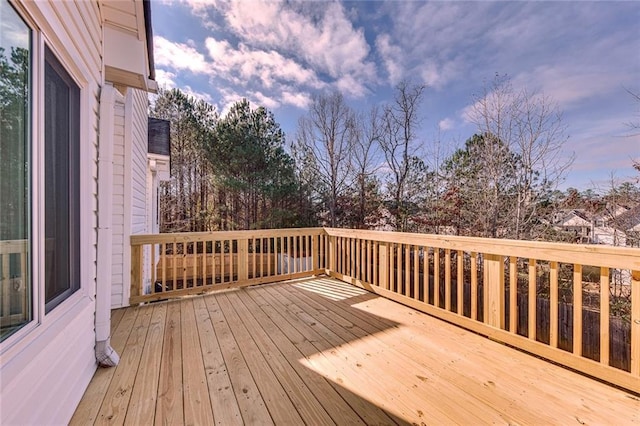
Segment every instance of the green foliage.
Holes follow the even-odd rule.
[[[209,140],[206,146],[207,158],[216,168],[218,183],[240,204],[243,211],[239,216],[237,226],[244,228],[258,227],[291,226],[295,221],[295,215],[286,207],[289,199],[297,193],[298,189],[293,160],[284,150],[285,136],[271,113],[262,107],[252,110],[247,99],[234,104],[226,116],[218,122],[214,132],[214,137]]]
[[[0,141],[0,163],[2,167],[2,176],[0,180],[0,191],[3,207],[0,211],[0,239],[24,239],[27,228],[16,224],[26,224],[28,215],[29,183],[27,131],[29,127],[29,50],[17,47],[11,47],[11,53],[7,56],[4,48],[0,47]]]
[[[213,202],[216,191],[213,182],[214,170],[204,156],[204,148],[212,137],[218,117],[214,107],[206,102],[185,94],[178,89],[160,91],[151,108],[150,115],[156,118],[169,120],[171,124],[171,181],[163,184],[161,202],[161,231],[202,231],[211,229],[215,226]]]
[[[466,141],[465,147],[454,152],[443,164],[443,174],[447,183],[447,206],[444,217],[448,225],[455,228],[457,234],[469,234],[481,236],[496,237],[508,226],[510,200],[513,196],[515,176],[513,170],[519,160],[500,139],[490,134],[475,135]]]
[[[304,226],[308,225],[310,215],[295,173],[294,162],[284,149],[285,136],[271,113],[263,107],[252,110],[248,101],[244,100],[235,104],[226,116],[220,118],[212,105],[202,100],[198,100],[176,89],[161,90],[150,111],[151,116],[171,121],[171,181],[163,185],[161,197],[161,232],[221,230]]]

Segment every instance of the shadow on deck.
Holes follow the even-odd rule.
[[[621,424],[640,422],[640,398],[510,348],[368,292],[332,279],[323,277],[222,292],[112,311],[112,345],[122,357],[117,368],[98,369],[72,420],[72,424],[104,423],[157,424],[425,424],[519,423],[530,424],[612,423]]]

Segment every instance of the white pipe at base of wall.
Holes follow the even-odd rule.
[[[118,365],[120,358],[116,351],[110,346],[110,339],[102,341],[96,341],[96,359],[100,367],[113,367]]]
[[[116,95],[116,89],[110,84],[104,84],[101,91],[100,102],[100,113],[98,153],[98,245],[95,325],[96,343],[95,349],[97,362],[102,366],[116,366],[119,361],[119,356],[110,345],[112,253],[112,225],[113,179],[113,154],[114,112]]]

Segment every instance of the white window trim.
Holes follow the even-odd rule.
[[[32,319],[20,329],[0,344],[0,353],[5,364],[32,345],[51,327],[60,327],[55,324],[72,311],[84,309],[85,301],[95,302],[95,272],[91,267],[94,263],[91,257],[97,249],[92,243],[92,235],[96,232],[91,220],[95,214],[92,210],[93,189],[92,164],[94,164],[93,147],[97,133],[92,139],[91,112],[91,74],[84,64],[71,52],[65,47],[64,40],[49,38],[47,34],[67,34],[63,31],[57,33],[53,30],[51,22],[44,19],[45,13],[40,9],[51,7],[45,2],[19,3],[13,0],[8,0],[32,32],[31,61],[31,97],[30,101],[31,125],[30,131],[31,147],[31,287]],[[79,214],[80,218],[80,288],[45,316],[44,251],[44,148],[44,61],[45,44],[56,57],[80,89],[80,210]],[[73,46],[70,40],[65,40],[71,43],[66,46]]]

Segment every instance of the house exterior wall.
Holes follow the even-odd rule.
[[[148,121],[147,117],[148,97],[146,92],[136,89],[126,89],[124,102],[116,107],[116,116],[121,112],[122,120],[117,118],[114,122],[116,138],[114,150],[114,189],[113,198],[114,206],[112,222],[113,238],[111,297],[111,308],[129,306],[131,253],[128,236],[135,234],[150,233],[147,223],[147,191],[146,170]],[[148,269],[149,262],[145,260],[144,265]],[[122,132],[122,137],[117,139],[118,132]],[[150,273],[145,270],[145,277]],[[118,155],[121,149],[122,155]]]
[[[77,2],[21,2],[15,4],[17,10],[42,38],[35,37],[48,45],[80,87],[80,121],[80,289],[46,315],[42,311],[35,321],[25,327],[10,340],[3,342],[0,367],[0,424],[64,424],[70,419],[96,368],[94,348],[95,342],[94,322],[96,287],[97,233],[97,186],[98,172],[97,161],[100,87],[103,80],[101,58],[102,33],[99,8],[97,2],[81,1]],[[40,280],[35,273],[33,282],[36,292]],[[42,96],[33,100],[36,108],[43,102]],[[36,182],[33,189],[37,192],[45,182]]]
[[[612,227],[601,227],[595,226],[593,234],[593,243],[598,244],[616,246],[624,246],[626,243],[626,238],[624,233],[617,229]]]
[[[147,155],[147,139],[148,125],[147,112],[148,100],[147,93],[139,90],[132,89],[127,93],[131,100],[132,126],[132,142],[131,146],[132,150],[131,174],[132,194],[131,217],[131,234],[139,234],[147,232],[147,207],[146,203],[147,197],[146,189]]]
[[[116,100],[114,112],[113,171],[113,204],[111,230],[112,230],[112,260],[111,283],[111,304],[112,308],[124,306],[124,271],[126,271],[125,264],[125,248],[126,237],[125,226],[127,222],[125,218],[126,205],[125,200],[125,182],[127,182],[125,174],[125,98]]]
[[[146,232],[146,204],[147,93],[141,90],[127,88],[129,78],[138,78],[141,83],[135,87],[149,88],[154,82],[148,79],[148,69],[141,74],[134,70],[109,68],[105,61],[106,49],[113,60],[118,59],[118,46],[109,45],[105,32],[118,30],[144,41],[145,26],[141,0],[106,2],[98,0],[52,1],[36,1],[8,0],[33,31],[34,69],[44,69],[43,57],[44,45],[48,46],[80,88],[80,289],[45,314],[43,299],[44,278],[41,271],[44,261],[38,251],[43,239],[43,206],[34,201],[34,224],[33,286],[35,318],[0,344],[0,424],[68,424],[97,367],[95,345],[103,325],[96,327],[99,316],[104,316],[108,328],[108,312],[103,307],[128,305],[129,293],[130,248],[128,235]],[[32,190],[35,200],[43,200],[44,183],[43,132],[39,112],[45,102],[37,70],[33,85],[34,132],[32,166],[36,172]],[[106,113],[100,102],[106,82],[115,83],[122,96],[116,95],[114,109]],[[119,22],[123,15],[110,9],[132,9],[135,20]],[[107,259],[108,273],[98,277],[98,259],[104,269],[103,259]],[[102,236],[106,229],[110,238],[100,239],[100,250],[105,250],[106,256],[99,256],[98,233]],[[99,205],[99,196],[109,200],[109,210]],[[141,56],[146,56],[146,43],[143,48]],[[106,163],[114,167],[98,167]]]

